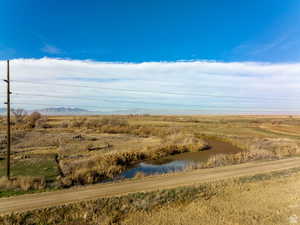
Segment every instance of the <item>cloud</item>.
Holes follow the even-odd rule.
[[[252,40],[244,42],[232,49],[231,53],[233,57],[239,58],[239,59],[243,58],[260,60],[265,61],[275,61],[280,62],[284,61],[287,62],[292,60],[297,61],[300,59],[300,53],[299,55],[300,46],[300,42],[298,38],[300,31],[287,31],[282,34],[278,35],[273,35],[263,40]]]
[[[46,44],[45,44],[43,48],[41,48],[42,51],[49,54],[61,54],[62,52],[60,49],[52,45]]]
[[[300,96],[300,63],[271,63],[249,62],[234,62],[196,61],[125,63],[102,62],[86,60],[73,60],[49,58],[39,59],[16,59],[11,62],[12,89],[14,93],[27,93],[40,96],[13,95],[13,102],[25,104],[29,103],[24,107],[43,108],[29,104],[69,105],[83,108],[104,110],[117,109],[135,110],[136,108],[161,112],[191,112],[198,113],[202,110],[206,113],[230,113],[253,112],[257,113],[270,112],[286,113],[293,112],[300,113],[300,108],[297,103]],[[45,95],[58,95],[62,98],[52,98]],[[5,62],[0,60],[0,66],[5,69]]]

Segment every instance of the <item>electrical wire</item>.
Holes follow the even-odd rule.
[[[257,99],[262,100],[260,99],[271,100],[285,100],[290,99],[292,98],[286,97],[275,98],[273,97],[269,98],[265,97],[253,97],[241,96],[221,95],[208,94],[196,93],[180,93],[164,91],[159,91],[139,90],[130,89],[118,88],[111,88],[100,86],[79,85],[64,84],[52,83],[40,82],[36,82],[20,80],[11,80],[11,82],[21,83],[38,84],[47,85],[51,85],[65,87],[89,88],[100,90],[98,89],[100,88],[104,90],[108,90],[126,92],[142,93],[153,94],[160,94],[171,95],[184,96],[205,97],[227,98],[240,99]]]

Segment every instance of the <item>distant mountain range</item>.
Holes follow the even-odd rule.
[[[44,115],[100,115],[107,114],[105,115],[112,114],[125,114],[123,115],[130,114],[142,114],[149,113],[149,110],[147,111],[140,109],[135,109],[125,110],[127,109],[121,110],[123,109],[117,110],[111,110],[95,111],[91,111],[84,109],[80,108],[60,107],[54,107],[52,108],[45,108],[33,110],[27,110],[25,111],[29,114],[33,112],[39,112]],[[0,108],[0,115],[4,115],[6,112],[6,108]]]
[[[84,109],[78,108],[73,108],[59,107],[56,107],[52,108],[46,108],[34,110],[26,110],[27,113],[38,112],[42,113],[40,114],[51,115],[75,115],[94,114],[89,111]],[[6,112],[6,108],[0,108],[0,114],[5,114]]]
[[[58,115],[81,114],[89,114],[89,111],[84,109],[78,108],[72,108],[60,107],[57,107],[53,108],[47,108],[36,110],[39,112],[43,114],[52,115]]]
[[[104,110],[92,111],[80,108],[60,107],[52,107],[50,108],[46,108],[31,110],[27,110],[25,111],[29,114],[33,112],[39,112],[44,115],[96,115],[117,115],[121,114],[125,115],[134,114],[140,114],[138,115],[145,114],[180,114],[180,110],[179,112],[165,111],[154,110],[148,109],[141,109],[137,108],[129,109],[109,110]],[[6,111],[6,108],[0,108],[0,115],[5,115]]]

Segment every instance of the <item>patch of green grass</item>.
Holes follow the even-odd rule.
[[[41,190],[31,190],[27,191],[17,190],[7,190],[1,191],[0,189],[0,198],[5,197],[15,196],[20,195],[31,193],[41,192]]]
[[[56,178],[59,174],[58,170],[57,165],[54,159],[46,159],[26,159],[18,161],[12,162],[11,167],[11,177],[21,176],[44,177],[47,183],[51,184],[56,181]],[[57,185],[49,185],[46,189],[40,190],[30,190],[24,191],[19,189],[11,190],[0,190],[0,198],[5,197],[20,195],[31,193],[44,192],[58,189]],[[6,176],[6,161],[0,161],[0,176]]]
[[[18,161],[12,162],[11,167],[11,175],[12,177],[17,176],[40,176],[45,177],[46,181],[53,181],[59,173],[58,170],[56,163],[54,159],[26,159]],[[6,161],[1,161],[0,164],[0,176],[5,176],[6,174]]]

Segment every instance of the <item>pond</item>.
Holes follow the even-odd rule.
[[[130,178],[134,177],[138,173],[142,173],[146,175],[157,174],[161,174],[171,172],[180,171],[191,165],[207,161],[211,156],[219,154],[229,154],[236,153],[242,150],[234,146],[229,143],[221,141],[209,139],[207,142],[210,147],[208,150],[197,152],[190,152],[168,156],[157,160],[148,161],[142,162],[127,170],[120,175],[121,178]]]

